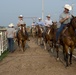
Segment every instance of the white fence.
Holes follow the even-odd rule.
[[[6,29],[0,29],[0,57],[2,53],[6,50],[7,50],[8,45],[7,42],[6,33]]]

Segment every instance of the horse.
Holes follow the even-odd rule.
[[[21,25],[21,28],[18,32],[17,38],[18,40],[18,45],[22,51],[23,53],[25,49],[25,47],[26,41],[28,37],[27,36],[25,33],[26,33],[26,29],[25,25]]]
[[[41,28],[39,25],[36,25],[36,33],[37,41],[38,45],[44,44],[43,43],[43,34],[44,30],[42,26]]]
[[[31,31],[32,34],[32,37],[36,37],[36,27],[35,26],[31,28],[32,33]]]
[[[63,50],[64,58],[66,63],[66,67],[68,67],[70,62],[70,66],[72,64],[72,55],[75,47],[76,39],[75,33],[76,25],[76,17],[72,16],[71,22],[68,24],[67,23],[67,28],[66,26],[62,32],[61,32],[59,40],[61,45],[63,46]],[[59,47],[60,46],[56,45],[57,57],[58,60],[59,58]],[[68,57],[70,54],[70,59]],[[68,55],[68,50],[69,50],[69,54]],[[68,58],[69,59],[69,63],[68,60]],[[70,48],[71,49],[69,49],[69,48]]]
[[[44,43],[45,51],[47,48],[47,44],[51,47],[53,48],[53,45],[55,37],[54,37],[57,26],[57,22],[53,22],[53,23],[49,28],[48,26],[48,30],[45,32]],[[49,51],[49,50],[48,49],[48,51]]]

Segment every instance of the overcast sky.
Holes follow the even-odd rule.
[[[14,23],[16,25],[18,21],[18,16],[21,15],[25,16],[26,17],[42,17],[42,0],[0,0],[0,26],[3,25],[3,26],[7,26],[11,23]],[[46,19],[46,15],[50,14],[52,19],[53,20],[57,20],[58,22],[60,13],[64,12],[63,11],[63,6],[66,4],[71,4],[69,5],[74,4],[74,10],[73,11],[75,16],[76,14],[76,3],[75,5],[76,1],[76,0],[44,0],[44,21]],[[27,25],[31,25],[32,21],[32,19],[24,18],[26,19],[24,19]]]

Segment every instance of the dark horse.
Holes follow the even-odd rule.
[[[21,25],[21,28],[18,32],[18,38],[17,36],[18,41],[18,45],[22,51],[23,52],[24,51],[27,38],[27,35],[24,33],[26,33],[26,29],[25,25]]]
[[[68,26],[64,28],[64,30],[62,31],[62,33],[60,34],[60,39],[59,40],[60,40],[60,44],[63,46],[63,54],[64,54],[64,58],[66,62],[66,68],[68,66],[68,55],[70,55],[70,59],[69,59],[70,64],[72,64],[72,55],[75,47],[75,43],[76,43],[75,30],[76,29],[76,17],[72,16],[71,22],[69,24],[67,24]],[[56,49],[57,50],[57,58],[59,58],[59,47],[58,46],[56,46],[57,49]],[[68,49],[69,49],[69,52],[71,52],[68,54]],[[70,49],[69,48],[70,48]]]

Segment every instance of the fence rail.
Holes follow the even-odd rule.
[[[7,50],[8,45],[7,42],[6,33],[6,29],[0,29],[0,57],[4,51]]]

